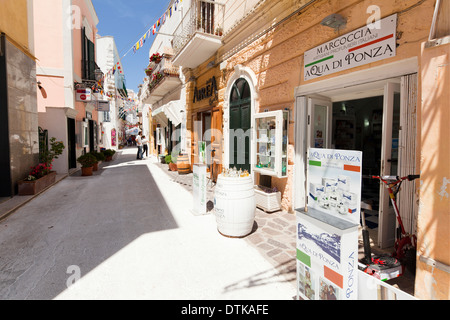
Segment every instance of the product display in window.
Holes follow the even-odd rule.
[[[289,115],[287,111],[283,111],[279,111],[262,113],[255,116],[256,134],[256,162],[254,168],[255,171],[266,175],[281,177],[287,177],[287,160],[288,128]]]

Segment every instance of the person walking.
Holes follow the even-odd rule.
[[[143,146],[141,133],[140,131],[136,138],[136,144],[138,148],[137,157],[136,159],[141,160],[143,159]]]
[[[148,144],[149,140],[147,139],[145,135],[142,136],[143,152],[143,157],[145,152],[145,158],[148,158]]]

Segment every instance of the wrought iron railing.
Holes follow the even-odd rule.
[[[196,34],[204,34],[221,38],[223,33],[225,13],[225,4],[214,1],[206,0],[193,0],[191,6],[183,17],[181,23],[174,32],[173,47],[176,56]]]

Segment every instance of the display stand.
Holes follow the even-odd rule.
[[[193,208],[192,213],[195,215],[203,215],[207,214],[207,200],[206,193],[207,177],[206,170],[207,166],[204,164],[194,164],[193,167]]]
[[[299,299],[320,300],[358,300],[358,232],[360,209],[358,202],[361,198],[361,173],[362,153],[358,151],[351,151],[320,149],[311,149],[309,153],[308,180],[309,185],[308,192],[309,197],[308,206],[305,210],[297,208],[297,290]]]
[[[307,213],[303,210],[297,210],[297,280],[298,297],[302,299],[315,300],[357,300],[358,238],[358,226],[345,220],[334,217],[314,209],[310,209]]]

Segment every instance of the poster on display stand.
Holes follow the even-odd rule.
[[[360,224],[360,210],[362,178],[362,152],[350,150],[341,150],[321,149],[311,148],[309,152],[308,175],[308,208],[312,208],[333,216],[356,224]]]
[[[357,274],[358,266],[358,228],[360,221],[360,210],[362,167],[362,152],[356,151],[321,149],[311,148],[309,152],[308,175],[308,204],[306,210],[297,209],[297,293],[299,299],[314,300],[356,300],[358,296]]]

